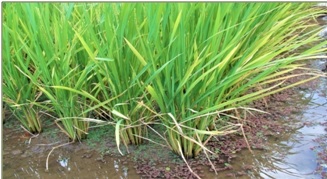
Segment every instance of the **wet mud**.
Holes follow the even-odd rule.
[[[83,143],[66,143],[69,141],[65,141],[66,137],[59,132],[51,135],[56,135],[55,140],[61,139],[61,141],[54,142],[49,136],[46,137],[47,134],[42,134],[32,139],[22,131],[4,128],[3,135],[3,157],[2,178],[45,178],[49,179],[66,178],[78,179],[87,178],[112,178],[116,179],[127,178],[139,178],[130,161],[122,157],[114,157],[102,154]],[[68,144],[51,151],[54,147],[59,146],[61,144]],[[46,164],[48,164],[48,170],[46,170]]]

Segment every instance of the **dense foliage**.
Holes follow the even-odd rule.
[[[87,3],[3,3],[3,14],[2,40],[3,48],[3,100],[26,129],[34,133],[42,132],[40,112],[55,116],[54,122],[74,141],[86,138],[90,122],[104,122],[104,118],[116,127],[116,144],[140,144],[146,136],[149,124],[154,123],[165,127],[164,139],[173,151],[184,157],[194,157],[202,151],[209,152],[205,147],[206,142],[214,135],[223,135],[241,130],[242,125],[231,121],[241,121],[244,117],[238,113],[256,109],[247,108],[247,104],[255,100],[315,78],[320,74],[308,69],[307,73],[288,75],[292,71],[302,68],[301,61],[317,58],[327,41],[319,42],[319,29],[311,26],[308,22],[321,12],[306,3]],[[295,84],[283,85],[284,80],[299,75],[309,75],[308,79]]]

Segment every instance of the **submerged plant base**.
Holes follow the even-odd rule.
[[[87,134],[89,127],[89,122],[85,121],[80,121],[80,119],[76,118],[68,118],[62,119],[58,118],[60,119],[55,120],[55,123],[61,131],[69,137],[69,139],[71,142],[80,141],[87,138]],[[64,120],[70,120],[73,122],[70,124],[68,124],[63,121]]]
[[[143,143],[143,138],[146,136],[147,132],[146,126],[141,126],[137,127],[132,127],[125,129],[120,132],[122,141],[126,146],[130,144],[137,145],[139,145]]]
[[[205,141],[199,141],[197,140],[195,135],[193,136],[189,136],[185,134],[181,134],[173,130],[168,130],[168,139],[170,146],[175,154],[182,156],[180,157],[184,157],[187,159],[193,158],[199,155],[199,154],[202,150],[201,146],[196,143],[197,142],[201,144]],[[186,136],[187,138],[184,137]],[[182,155],[181,153],[182,151]]]
[[[15,117],[21,122],[21,127],[28,133],[30,133],[30,135],[42,133],[42,125],[41,123],[39,114],[32,108],[23,106],[19,109],[14,108],[10,108]]]

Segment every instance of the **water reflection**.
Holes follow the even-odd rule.
[[[326,91],[326,78],[321,78],[318,84],[320,84],[317,90],[311,91],[311,94],[307,92],[305,96],[311,98],[307,108],[304,110],[302,115],[297,116],[297,120],[305,124],[302,128],[296,130],[296,131],[283,134],[281,138],[276,140],[274,145],[271,145],[269,150],[272,151],[267,158],[261,157],[265,154],[257,154],[255,162],[258,167],[257,170],[261,177],[266,178],[320,178],[322,177],[314,172],[317,167],[317,160],[316,153],[311,149],[318,145],[314,141],[314,139],[326,133],[324,127],[320,124],[327,121],[326,113],[327,109],[327,100],[325,96],[320,94]]]

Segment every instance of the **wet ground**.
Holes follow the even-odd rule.
[[[46,171],[46,167],[47,157],[53,147],[67,143],[64,141],[50,142],[49,133],[47,137],[41,136],[31,139],[22,134],[22,131],[15,131],[5,128],[3,138],[3,157],[2,178],[46,178],[48,179],[67,178],[71,179],[76,178],[111,178],[118,179],[127,177],[127,171],[130,178],[138,178],[135,171],[132,166],[122,158],[108,157],[94,150],[91,150],[90,147],[82,143],[68,144],[54,150],[49,157],[48,164],[48,171]],[[61,135],[60,133],[53,133],[50,135]],[[58,136],[51,136],[55,139],[58,139]],[[61,137],[64,139],[65,135]]]

